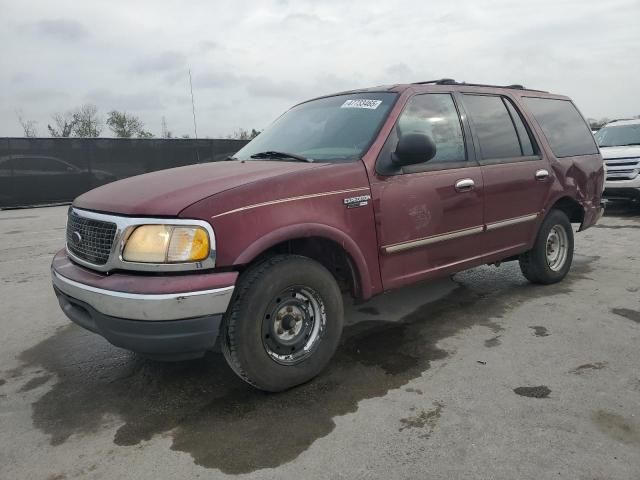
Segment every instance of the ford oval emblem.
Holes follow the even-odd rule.
[[[74,231],[72,237],[72,238],[74,245],[79,246],[82,242],[82,237],[80,233],[78,231]]]

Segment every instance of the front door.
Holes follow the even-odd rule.
[[[461,120],[452,95],[447,93],[419,94],[409,99],[378,159],[375,176],[371,182],[376,218],[381,270],[384,289],[391,289],[450,270],[458,269],[462,265],[482,255],[483,211],[483,181],[481,168],[475,161],[473,148],[470,148],[468,127]],[[422,133],[428,135],[436,145],[436,157],[426,162],[394,169],[391,159],[400,136],[407,133]]]
[[[484,222],[486,226],[485,243],[487,251],[511,254],[526,250],[533,240],[552,182],[552,171],[547,160],[537,145],[521,114],[512,100],[505,96],[469,94],[460,94],[461,101],[468,116],[473,133],[478,160],[482,166],[482,173],[484,184]]]

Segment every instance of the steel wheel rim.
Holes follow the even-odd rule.
[[[545,247],[547,263],[550,269],[556,272],[562,269],[566,262],[568,255],[568,236],[566,231],[561,225],[556,225],[551,228],[548,234]]]
[[[266,352],[276,362],[283,365],[293,365],[301,362],[313,354],[321,340],[326,324],[326,313],[324,304],[319,294],[309,287],[303,286],[294,286],[281,291],[270,303],[265,311],[262,321],[262,341]]]

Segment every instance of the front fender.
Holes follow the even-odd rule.
[[[372,296],[372,280],[369,267],[363,253],[354,240],[344,232],[334,227],[315,223],[305,223],[285,226],[272,231],[253,242],[234,259],[233,264],[242,265],[250,263],[261,254],[276,245],[285,241],[311,237],[321,237],[332,241],[342,246],[349,255],[356,268],[362,297],[366,299]]]

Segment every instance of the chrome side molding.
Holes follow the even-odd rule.
[[[382,249],[387,253],[395,253],[406,250],[420,247],[453,239],[481,233],[485,230],[483,226],[479,226],[470,228],[433,236],[386,246]]]
[[[535,214],[531,214],[491,223],[487,224],[486,227],[487,231],[491,231],[497,229],[532,221],[538,218],[538,214],[536,212]]]
[[[481,233],[536,220],[540,213],[533,213],[483,225],[422,238],[394,244],[383,246],[382,251],[389,254],[396,253],[411,249],[425,246],[441,242],[464,237]]]

